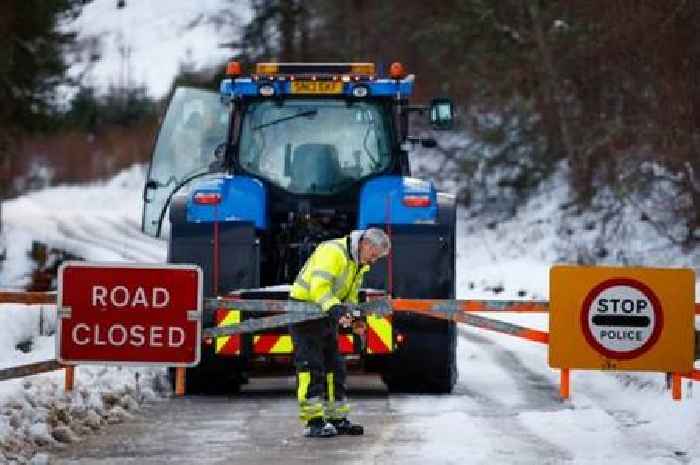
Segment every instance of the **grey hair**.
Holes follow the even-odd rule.
[[[388,254],[390,250],[391,246],[391,242],[389,237],[382,229],[376,228],[369,228],[362,233],[362,238],[367,240],[373,245],[382,251],[384,255]]]

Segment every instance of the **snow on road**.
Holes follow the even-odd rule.
[[[398,424],[382,430],[380,438],[364,452],[378,463],[392,463],[394,459],[426,457],[432,463],[640,463],[700,463],[700,396],[692,396],[692,384],[684,385],[685,400],[673,403],[662,374],[621,374],[594,372],[572,372],[572,400],[563,403],[558,397],[558,373],[548,367],[546,346],[466,327],[461,329],[458,347],[460,378],[453,396],[391,396],[387,403]],[[9,255],[0,275],[0,288],[24,286],[31,264],[26,256],[34,239],[94,261],[118,261],[163,262],[166,254],[166,243],[140,234],[140,210],[144,169],[136,166],[107,181],[84,186],[56,187],[24,196],[4,204],[4,222]],[[103,425],[135,406],[130,399],[157,399],[162,370],[91,367],[78,368],[78,395],[64,396],[60,372],[0,383],[0,445],[21,444],[33,451],[37,445],[55,445],[56,411],[66,411],[77,419],[98,416]],[[499,231],[482,231],[464,219],[459,226],[458,280],[461,298],[547,298],[547,235],[529,231],[531,244],[521,243],[519,253],[513,252],[512,243],[520,241],[528,225],[514,224]],[[0,367],[54,357],[53,337],[38,336],[38,309],[4,308],[0,312]],[[547,330],[546,315],[499,315],[500,319]],[[17,343],[28,338],[35,340],[33,350],[26,355],[15,349]],[[392,446],[392,437],[412,437]],[[109,396],[116,391],[122,400],[115,402]],[[48,460],[48,456],[39,454],[35,460]],[[506,231],[517,231],[516,241]],[[44,323],[50,327],[54,324],[49,316]],[[114,404],[121,407],[114,415]]]

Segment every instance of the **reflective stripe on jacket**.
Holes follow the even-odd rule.
[[[359,290],[364,275],[369,269],[369,265],[364,265],[358,270],[358,265],[352,257],[348,246],[349,238],[345,237],[322,242],[309,258],[301,270],[294,283],[290,292],[290,298],[317,303],[325,313],[333,306],[342,302],[357,303]]]

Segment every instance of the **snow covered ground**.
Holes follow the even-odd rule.
[[[33,264],[29,257],[32,241],[38,241],[95,261],[110,261],[161,262],[165,260],[165,244],[140,233],[140,207],[145,169],[136,165],[108,181],[86,186],[62,186],[30,194],[5,203],[3,207],[5,240],[8,248],[7,259],[0,270],[0,289],[20,289],[28,284]],[[38,447],[59,446],[106,425],[128,419],[143,402],[160,398],[169,391],[162,369],[120,367],[80,366],[77,370],[76,394],[66,395],[63,391],[63,371],[0,382],[0,463],[28,463],[47,463],[47,453],[35,454]],[[55,358],[55,307],[0,305],[0,369]],[[16,348],[18,343],[32,341],[31,352],[24,353]]]
[[[220,46],[236,39],[239,34],[238,28],[249,19],[250,11],[247,0],[126,0],[125,8],[117,8],[117,0],[94,0],[86,5],[78,20],[65,24],[66,29],[78,31],[78,40],[88,41],[92,38],[97,39],[96,50],[101,58],[88,69],[85,83],[103,89],[113,86],[145,86],[151,97],[160,98],[167,94],[173,79],[182,65],[195,70],[222,64],[232,55],[232,49]],[[89,49],[72,66],[71,72],[75,77],[85,72],[89,54]]]
[[[693,394],[693,382],[684,382],[684,400],[679,403],[672,401],[663,373],[612,373],[588,371],[571,371],[572,396],[567,408],[550,411],[519,411],[520,398],[529,393],[512,383],[507,371],[496,368],[502,360],[491,360],[484,346],[493,343],[506,350],[534,377],[545,377],[552,384],[559,385],[559,372],[548,368],[546,347],[504,335],[464,328],[465,338],[460,339],[461,384],[501,400],[503,405],[514,410],[514,424],[524,425],[534,436],[544,438],[564,454],[560,457],[552,457],[551,462],[571,461],[575,463],[700,463],[700,401]],[[558,263],[575,264],[582,250],[590,250],[596,241],[595,232],[583,226],[591,221],[600,223],[600,219],[589,213],[581,217],[568,216],[560,207],[567,202],[568,190],[564,170],[560,170],[521,208],[513,219],[486,229],[480,219],[463,216],[458,224],[458,298],[549,299],[548,275],[550,266]],[[625,260],[615,260],[615,253],[599,263],[614,266],[689,267],[700,273],[699,253],[685,254],[656,233],[650,225],[636,221],[639,212],[628,211],[623,220],[634,226],[606,245],[613,251],[624,252]],[[548,330],[546,315],[500,314],[500,319],[533,328]],[[700,296],[700,281],[696,281],[696,296]],[[561,230],[570,228],[574,233],[561,234]],[[700,326],[700,319],[696,316],[696,328]]]
[[[534,380],[531,386],[514,383],[509,370],[526,370],[528,379],[544,380],[552,386],[558,383],[558,373],[547,366],[547,347],[506,336],[464,327],[459,340],[460,379],[456,392],[482,393],[494,408],[511,409],[514,428],[523,430],[513,436],[524,442],[531,438],[547,438],[547,450],[559,451],[550,462],[597,463],[608,461],[618,463],[700,463],[700,396],[693,395],[692,383],[684,384],[685,400],[673,403],[662,374],[620,374],[593,372],[572,372],[572,399],[555,409],[542,411],[525,408],[528,398],[543,394]],[[141,197],[145,169],[137,165],[106,182],[82,186],[61,186],[29,194],[5,203],[3,209],[8,256],[0,274],[0,288],[20,288],[27,284],[31,263],[26,254],[35,239],[91,260],[157,262],[165,260],[165,243],[140,234]],[[61,372],[34,376],[21,380],[0,382],[0,456],[24,455],[27,462],[38,446],[58,444],[106,424],[123,420],[145,400],[158,398],[165,390],[161,369],[82,366],[78,370],[78,390],[73,396],[63,394]],[[553,261],[560,260],[564,249],[546,218],[555,217],[562,187],[552,184],[536,197],[512,221],[488,230],[479,226],[477,219],[460,218],[459,229],[458,285],[460,298],[548,298],[547,273]],[[434,432],[421,447],[440,452],[434,462],[451,462],[468,435],[471,450],[485,461],[511,463],[508,456],[499,455],[498,435],[462,429],[478,420],[467,421],[471,407],[465,404],[456,410],[456,403],[469,402],[464,397],[422,398],[401,405],[409,412],[430,412],[424,419],[427,429]],[[39,317],[46,333],[56,324],[51,310],[4,305],[0,312],[0,368],[54,357],[53,336],[39,336]],[[546,315],[500,315],[503,319],[536,328],[547,329]],[[25,354],[16,349],[18,342],[33,340],[33,350]],[[33,457],[34,463],[46,463],[50,458],[44,451]],[[698,266],[687,257],[679,257],[676,266]],[[488,350],[495,345],[506,351]]]

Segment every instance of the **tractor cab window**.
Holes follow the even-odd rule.
[[[390,134],[382,109],[378,104],[370,102],[349,102],[342,100],[312,100],[291,99],[280,102],[266,101],[252,103],[247,107],[240,140],[239,162],[244,170],[264,178],[295,194],[333,194],[368,176],[385,170],[390,164]]]
[[[229,116],[229,109],[221,101],[218,93],[204,90],[189,88],[177,88],[171,100],[159,133],[152,157],[144,199],[143,229],[147,234],[158,235],[160,228],[160,222],[170,194],[189,179],[200,174],[221,169],[223,164],[216,158],[222,155],[216,153],[216,148],[226,141]]]

